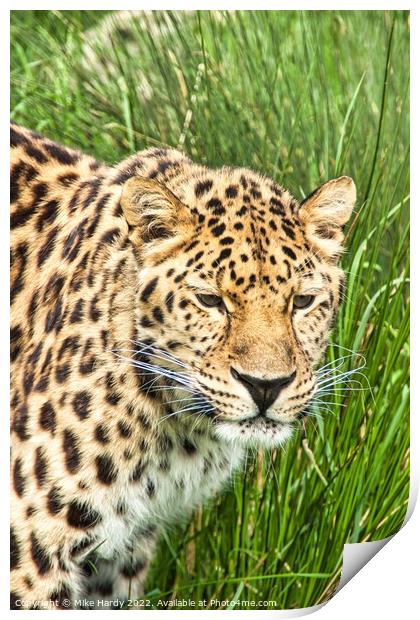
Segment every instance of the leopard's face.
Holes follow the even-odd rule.
[[[172,188],[177,198],[168,189],[140,179],[131,182],[122,200],[132,232],[132,241],[139,253],[139,291],[137,301],[138,370],[151,380],[145,382],[146,388],[164,395],[175,415],[208,421],[220,438],[270,446],[279,445],[289,438],[297,420],[304,415],[316,391],[316,366],[322,356],[339,303],[344,274],[337,265],[342,239],[341,227],[348,218],[355,199],[354,183],[346,177],[326,184],[300,205],[286,192],[270,181],[247,170],[222,170],[215,174],[206,174]]]

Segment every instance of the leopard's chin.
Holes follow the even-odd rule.
[[[215,433],[219,439],[241,445],[270,449],[279,447],[285,444],[291,437],[293,433],[293,424],[277,422],[276,421],[260,416],[251,419],[240,421],[219,421],[215,426]]]

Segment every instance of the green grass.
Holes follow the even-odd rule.
[[[258,607],[260,600],[275,601],[277,609],[310,606],[331,596],[340,577],[343,543],[378,540],[399,530],[405,516],[409,490],[408,374],[409,370],[408,202],[409,182],[409,28],[407,12],[306,12],[168,13],[169,29],[159,12],[146,18],[147,30],[140,28],[136,20],[124,27],[130,31],[95,45],[105,64],[84,61],[83,34],[104,18],[105,12],[16,12],[12,12],[12,114],[13,120],[113,163],[133,152],[157,144],[181,145],[194,159],[210,165],[246,165],[266,173],[302,197],[327,179],[342,174],[352,175],[358,188],[358,210],[347,232],[347,252],[342,261],[348,276],[348,287],[326,362],[345,356],[340,371],[364,365],[362,372],[345,392],[338,386],[318,415],[283,451],[249,458],[246,475],[238,475],[230,491],[199,511],[189,523],[175,528],[164,536],[148,580],[146,596],[155,608],[171,598],[199,599],[241,600]]]

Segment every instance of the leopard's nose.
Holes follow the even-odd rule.
[[[231,371],[232,376],[246,387],[257,406],[261,414],[265,412],[275,401],[282,390],[292,383],[296,376],[296,370],[287,376],[278,377],[274,379],[268,380],[240,373],[232,366]]]

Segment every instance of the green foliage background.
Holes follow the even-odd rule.
[[[321,11],[159,12],[125,19],[111,34],[104,32],[104,19],[112,19],[105,11],[13,11],[11,19],[11,113],[13,120],[112,164],[145,147],[162,144],[182,147],[195,159],[209,165],[248,165],[273,177],[301,198],[327,179],[344,173],[353,177],[358,188],[358,210],[347,232],[347,253],[342,261],[348,275],[348,287],[327,359],[338,372],[364,367],[346,383],[338,382],[314,417],[283,451],[250,456],[245,474],[238,475],[229,492],[198,512],[189,523],[177,527],[164,536],[148,580],[146,597],[154,608],[178,598],[227,600],[231,609],[267,608],[262,601],[275,601],[269,609],[307,607],[331,597],[340,577],[343,543],[378,540],[399,530],[405,515],[409,489],[408,371],[409,113],[409,16],[407,12],[359,11]]]

